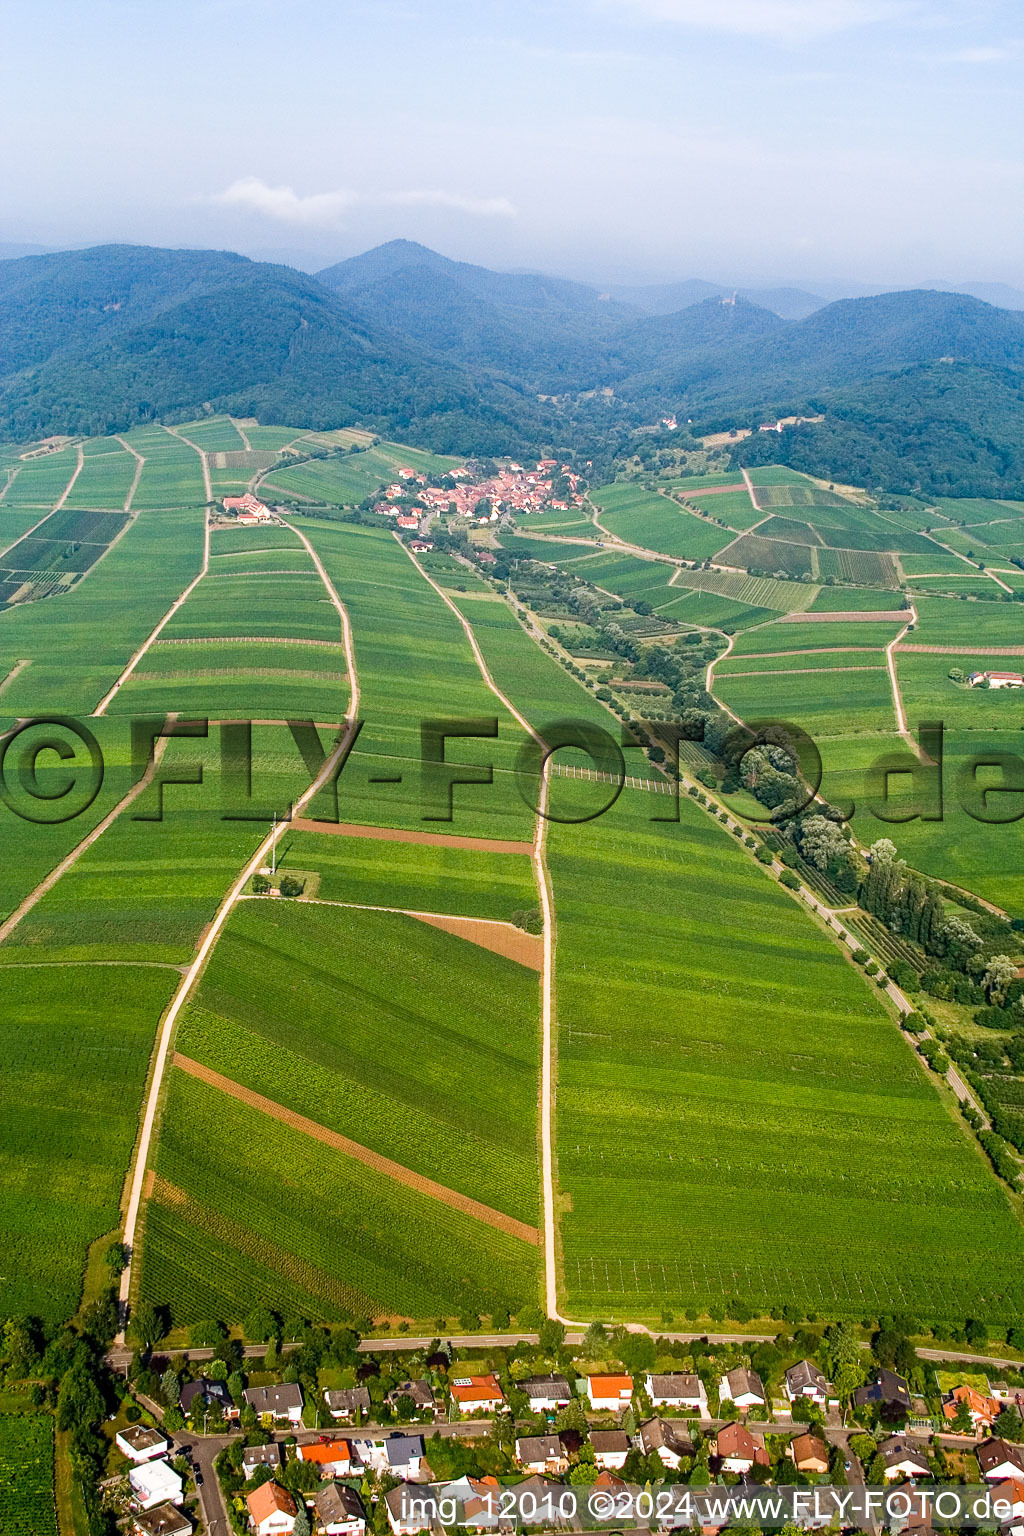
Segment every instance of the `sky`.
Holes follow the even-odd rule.
[[[872,284],[989,281],[1024,287],[1024,10],[1018,0],[348,0],[32,0],[8,0],[0,62],[0,240],[56,247],[111,242],[224,248],[316,268],[392,238],[413,238],[455,257],[507,269],[548,270],[602,284],[702,278],[728,283]]]

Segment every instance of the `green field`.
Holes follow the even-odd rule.
[[[204,504],[207,498],[203,479],[201,454],[167,430],[157,427],[135,429],[124,435],[125,439],[145,460],[132,504],[134,509],[175,507]]]
[[[77,466],[77,451],[72,448],[65,448],[60,451],[25,460],[20,460],[14,465],[15,472],[5,491],[2,504],[5,509],[37,508],[41,509],[52,508],[61,497],[68,486]]]
[[[816,574],[815,555],[806,544],[763,538],[756,534],[746,534],[720,550],[718,557],[722,564],[749,570],[763,571],[778,577],[811,577]]]
[[[679,508],[668,498],[626,482],[591,491],[590,499],[598,507],[601,525],[617,538],[674,558],[701,559],[713,554],[729,541],[729,531]]]
[[[680,826],[654,826],[647,797],[626,791],[613,813],[587,828],[553,827],[549,857],[558,908],[559,1183],[573,1204],[562,1220],[566,1303],[573,1314],[620,1318],[736,1297],[760,1307],[791,1302],[807,1310],[853,1317],[906,1308],[959,1319],[967,1309],[1012,1319],[1021,1306],[1024,1233],[960,1123],[944,1106],[868,985],[720,829],[683,799]],[[640,921],[621,922],[624,901]]]
[[[298,500],[319,501],[341,506],[357,504],[394,478],[399,468],[407,466],[429,476],[439,476],[460,464],[457,458],[439,456],[400,444],[382,443],[364,450],[328,459],[315,459],[296,465],[274,470],[260,482],[260,494],[271,496],[275,491]]]
[[[95,1237],[115,1227],[124,1175],[137,1129],[138,1109],[157,1021],[177,979],[175,971],[126,966],[96,967],[65,965],[61,968],[0,966],[0,1027],[5,1065],[5,1103],[0,1140],[0,1228],[4,1237],[3,1309],[7,1315],[36,1314],[56,1325],[77,1309],[87,1246]]]
[[[903,594],[892,590],[852,588],[847,586],[822,586],[810,606],[810,612],[825,612],[884,611],[898,609],[903,599]]]
[[[536,1105],[538,984],[536,972],[407,916],[301,902],[245,901],[233,914],[178,1035],[178,1049],[224,1075],[414,1170],[532,1225],[537,1221]],[[501,1114],[495,1114],[494,1087],[501,1084]]]
[[[280,844],[279,865],[321,874],[318,896],[322,900],[509,921],[516,912],[536,910],[538,899],[530,861],[526,855],[502,855],[468,849],[372,840],[290,830]]]
[[[715,676],[720,679],[732,675],[806,671],[826,672],[840,670],[871,668],[886,670],[886,659],[884,650],[855,650],[815,651],[809,654],[753,655],[748,656],[731,654],[715,665]],[[821,678],[822,686],[828,686],[828,679]]]
[[[747,491],[743,490],[707,495],[684,493],[691,502],[712,518],[719,519],[729,527],[742,531],[751,528],[762,520],[764,513],[754,506]]]
[[[834,648],[882,648],[898,634],[905,620],[890,622],[885,621],[789,622],[774,622],[760,627],[754,632],[741,635],[735,643],[734,654],[738,655],[765,652],[793,652]]]
[[[800,725],[813,736],[883,731],[892,727],[895,721],[891,687],[887,669],[877,665],[877,656],[870,656],[862,664],[867,669],[853,671],[797,672],[739,676],[716,673],[715,692],[728,707],[744,718],[775,716]],[[793,658],[793,667],[800,666],[800,658]],[[850,657],[848,666],[856,665],[856,657]]]
[[[5,1536],[57,1536],[58,1530],[54,1484],[54,1442],[53,1419],[48,1415],[40,1413],[29,1415],[0,1414],[0,1528]]]
[[[164,1131],[158,1153],[157,1172],[183,1199],[169,1199],[160,1190],[147,1207],[140,1294],[160,1303],[170,1302],[174,1323],[212,1317],[239,1318],[259,1304],[279,1307],[283,1314],[330,1321],[367,1315],[430,1318],[470,1307],[488,1313],[503,1304],[514,1310],[537,1292],[537,1249],[382,1176],[321,1143],[174,1070],[170,1079]]]
[[[83,468],[76,480],[68,504],[77,507],[115,510],[123,507],[131,489],[138,466],[137,460],[117,443],[113,443],[111,451],[100,454],[86,454]]]
[[[907,577],[915,577],[925,575],[962,575],[970,573],[963,560],[941,550],[937,550],[933,555],[915,554],[901,555],[900,564]]]
[[[677,589],[690,588],[729,597],[752,606],[775,610],[780,612],[803,611],[813,606],[818,590],[813,584],[779,581],[772,578],[750,577],[730,572],[685,570],[679,572],[672,584]]]

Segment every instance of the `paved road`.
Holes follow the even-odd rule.
[[[950,1348],[934,1348],[921,1346],[916,1350],[920,1358],[931,1361],[950,1361],[991,1366],[1001,1369],[1021,1369],[1021,1360],[960,1351]],[[456,1348],[499,1347],[522,1341],[532,1345],[538,1342],[537,1332],[522,1331],[464,1335],[447,1335],[447,1342]],[[656,1336],[676,1342],[691,1342],[705,1338],[711,1343],[751,1343],[772,1342],[778,1333],[682,1332],[655,1330]],[[383,1353],[427,1348],[434,1340],[432,1336],[405,1336],[361,1339],[356,1349],[362,1353]],[[158,1355],[179,1354],[197,1363],[214,1358],[215,1351],[210,1348],[189,1349],[156,1349]],[[124,1347],[111,1349],[107,1359],[113,1369],[123,1372],[132,1359],[132,1352]],[[244,1358],[260,1358],[266,1353],[267,1344],[253,1344],[243,1346]],[[583,1338],[582,1331],[569,1329],[566,1334],[567,1344],[580,1344]],[[297,1343],[287,1342],[282,1346],[285,1351],[298,1347]],[[861,1347],[866,1350],[871,1346],[864,1341]]]
[[[198,1498],[207,1536],[229,1536],[231,1529],[228,1513],[213,1462],[224,1447],[229,1444],[232,1437],[227,1435],[203,1436],[182,1431],[171,1437],[176,1453],[186,1446],[191,1448],[191,1458],[202,1483],[197,1486]]]

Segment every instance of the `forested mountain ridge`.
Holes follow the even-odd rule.
[[[961,294],[925,290],[838,301],[793,321],[741,298],[714,296],[670,314],[643,314],[582,284],[531,274],[505,274],[453,261],[410,242],[396,241],[313,276],[230,253],[113,246],[0,261],[0,435],[18,441],[59,432],[107,432],[152,419],[183,420],[207,407],[299,425],[334,426],[357,422],[443,451],[490,453],[575,448],[596,459],[607,456],[609,429],[617,437],[670,411],[692,422],[694,431],[755,424],[768,415],[825,413],[825,422],[784,435],[780,451],[814,472],[893,489],[955,494],[1023,495],[1024,316]],[[751,461],[768,449],[754,441],[741,450]]]
[[[607,369],[615,335],[634,313],[627,306],[602,300],[597,291],[582,284],[535,274],[506,274],[451,260],[411,241],[394,241],[316,274],[320,281],[352,302],[369,320],[394,329],[473,368],[486,370],[522,383],[539,392],[553,394],[590,388]]]
[[[134,247],[107,247],[0,263],[0,310],[4,339],[0,359],[0,430],[7,437],[26,438],[56,432],[104,432],[154,418],[188,417],[204,406],[324,427],[355,419],[443,447],[462,448],[467,439],[492,452],[506,443],[535,439],[542,426],[537,404],[496,381],[477,381],[464,369],[393,332],[375,326],[343,299],[303,273],[226,253],[161,251]]]

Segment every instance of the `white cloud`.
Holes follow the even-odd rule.
[[[992,46],[974,46],[965,48],[940,56],[940,62],[955,64],[960,63],[972,65],[1001,62],[1010,58],[1015,51],[1008,47]]]
[[[628,9],[651,20],[671,23],[699,30],[772,38],[790,42],[817,37],[880,21],[898,19],[919,8],[913,0],[601,0],[604,5]]]
[[[517,209],[504,197],[474,198],[437,189],[419,189],[390,192],[361,193],[349,188],[301,196],[291,186],[270,186],[255,175],[237,179],[214,199],[223,204],[246,208],[283,222],[310,227],[330,227],[339,225],[350,210],[356,207],[413,207],[446,208],[482,217],[513,217]]]

